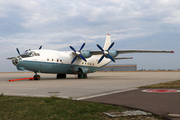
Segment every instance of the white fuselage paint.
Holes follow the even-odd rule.
[[[85,69],[89,72],[85,72],[87,73],[91,73],[97,71],[97,70],[111,62],[111,60],[106,58],[100,63],[98,65],[98,60],[100,59],[101,55],[94,55],[89,58],[86,58],[87,62],[79,58],[78,57],[72,65],[71,62],[75,56],[75,54],[71,51],[64,51],[46,50],[30,50],[33,51],[41,56],[35,56],[23,58],[18,62],[21,63],[19,62],[24,62],[24,63],[19,65],[20,67],[24,67],[27,71],[28,70],[36,72],[40,72],[44,73],[42,72],[44,71],[39,68],[39,70],[36,64],[36,66],[38,70],[36,70],[30,67],[33,67],[33,64],[38,63],[40,63],[40,65],[39,67],[41,67],[41,62],[42,62],[44,67],[49,64],[53,64],[55,63],[57,65],[61,64],[64,65],[64,68],[63,66],[62,69],[66,68],[65,66],[67,66],[68,68],[66,69],[70,69],[70,66],[76,67],[76,71],[79,67]],[[54,69],[53,73],[59,73],[59,69],[61,69],[62,68],[61,67],[58,67],[58,71],[56,72]],[[92,71],[89,71],[90,67],[91,69],[95,68],[97,68]],[[48,72],[46,69],[45,73],[51,73],[53,72],[51,71]],[[70,74],[72,73],[68,73],[66,74]],[[27,66],[26,64],[27,64],[29,65]]]

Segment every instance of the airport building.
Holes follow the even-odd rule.
[[[99,70],[100,71],[137,71],[137,65],[108,65],[104,67]]]

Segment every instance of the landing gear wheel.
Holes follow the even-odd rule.
[[[78,79],[80,79],[87,78],[87,74],[78,74]]]
[[[87,78],[87,74],[82,75],[85,77],[83,78]]]
[[[56,76],[57,79],[66,78],[66,74],[57,74],[57,78]]]
[[[82,79],[84,77],[80,76],[83,74],[78,74],[78,79]]]
[[[34,75],[34,80],[40,80],[41,76],[40,78],[40,75]]]

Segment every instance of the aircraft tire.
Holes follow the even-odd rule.
[[[78,74],[78,79],[80,79],[87,78],[87,74]]]
[[[87,74],[83,74],[83,78],[87,78]]]
[[[34,80],[40,80],[41,79],[40,75],[34,75]]]
[[[78,79],[82,79],[83,78],[83,74],[78,74]]]

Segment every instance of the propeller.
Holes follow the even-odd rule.
[[[86,63],[86,59],[82,56],[80,51],[84,48],[85,44],[84,42],[80,49],[81,50],[77,51],[71,46],[69,46],[74,52],[76,56],[75,56],[71,62],[72,65],[77,58],[78,57],[79,57],[85,61]]]
[[[39,48],[39,51],[42,47],[42,44]]]
[[[17,51],[20,56],[20,54],[19,49],[17,47],[16,49]]]
[[[107,50],[103,50],[103,48],[99,45],[97,43],[97,46],[103,53],[102,57],[99,59],[98,64],[102,61],[104,57],[108,57],[109,58],[114,62],[115,62],[114,58],[109,55],[109,50],[113,47],[114,43],[114,41],[109,47]]]

